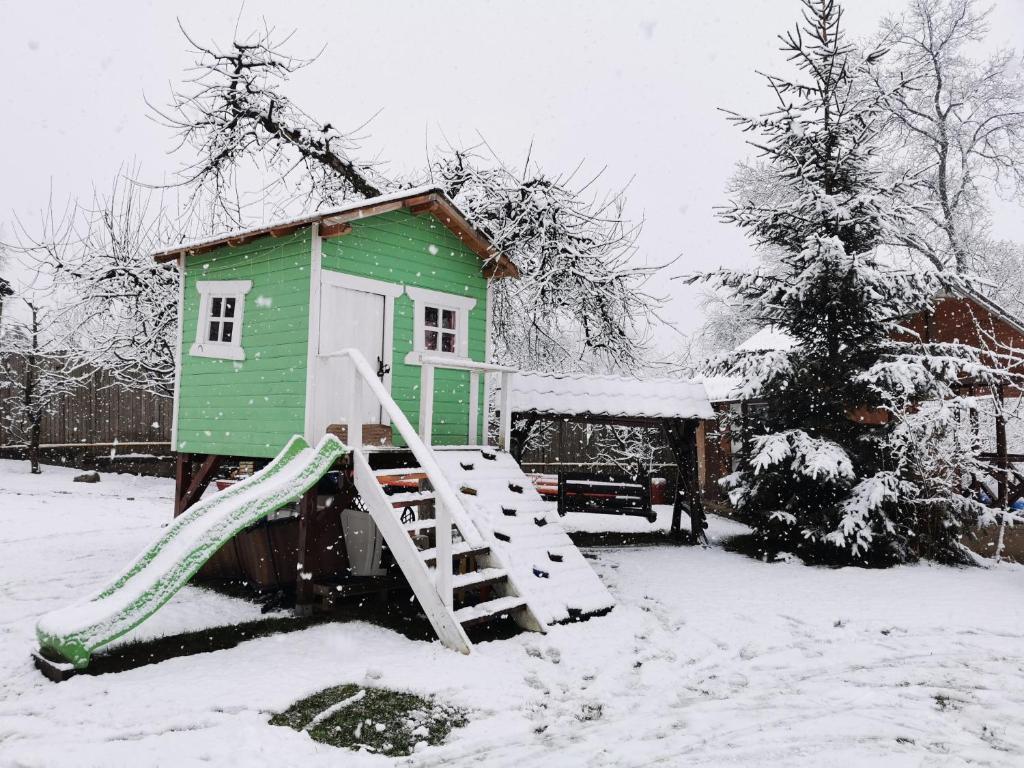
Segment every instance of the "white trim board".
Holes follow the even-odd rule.
[[[177,320],[176,343],[174,353],[174,362],[175,368],[173,390],[171,435],[171,450],[176,452],[178,444],[178,430],[180,387],[181,382],[184,312],[184,303],[186,272],[186,256],[182,253],[178,259],[179,280],[177,304]]]
[[[384,296],[393,299],[401,295],[408,290],[402,283],[394,283],[328,270],[320,272],[321,283],[325,284]]]
[[[196,336],[189,350],[190,356],[241,361],[247,359],[243,344],[246,295],[252,290],[252,280],[202,280],[196,282],[196,288],[200,296]],[[211,299],[215,297],[233,298],[235,302],[235,316],[231,318],[235,331],[231,341],[210,341],[206,339],[207,328],[212,320],[209,316]]]
[[[404,357],[404,362],[409,365],[421,365],[421,359],[425,356],[450,358],[458,360],[469,360],[468,347],[470,327],[469,322],[469,312],[478,304],[475,298],[457,294],[451,294],[407,285],[405,292],[413,302],[413,324],[414,328],[413,349]],[[456,352],[452,353],[439,350],[424,350],[424,333],[426,329],[423,313],[423,306],[433,306],[443,310],[450,310],[456,312]]]
[[[331,364],[320,360],[321,314],[322,290],[323,286],[337,287],[376,295],[384,297],[383,323],[382,360],[387,371],[382,379],[382,385],[390,394],[392,380],[394,337],[395,299],[406,291],[402,283],[395,283],[318,268],[314,276],[318,286],[315,298],[311,295],[311,315],[310,328],[311,356],[308,369],[315,372],[312,377],[307,376],[306,413],[306,425],[307,439],[312,444],[321,436],[313,435],[315,414],[309,404],[315,402],[316,377],[324,365]],[[386,409],[381,408],[381,424],[390,426],[391,420]],[[321,239],[317,237],[318,242],[317,253],[319,257]],[[326,350],[326,354],[338,350]],[[313,328],[315,315],[315,335]]]
[[[315,415],[313,407],[316,381],[321,363],[318,358],[320,335],[322,252],[322,239],[319,234],[319,224],[313,223],[310,229],[311,240],[310,261],[310,275],[306,377],[306,387],[304,405],[304,431],[306,441],[311,445],[317,445],[320,436],[314,434],[315,428],[314,421]]]
[[[477,299],[463,295],[447,293],[413,286],[406,286],[404,290],[407,295],[416,302],[424,302],[430,304],[438,304],[446,308],[462,310],[467,312],[472,310],[477,303]]]

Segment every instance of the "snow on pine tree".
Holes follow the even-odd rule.
[[[992,354],[958,344],[925,344],[901,327],[901,319],[929,308],[938,291],[960,286],[957,275],[898,268],[886,254],[885,244],[912,238],[909,183],[884,179],[874,147],[880,110],[877,96],[861,86],[860,75],[880,54],[862,57],[843,39],[841,7],[832,0],[803,0],[802,22],[781,38],[784,51],[799,72],[791,78],[766,75],[779,107],[759,118],[730,113],[730,120],[753,135],[766,173],[774,175],[776,190],[769,200],[736,199],[719,214],[748,232],[765,260],[753,271],[722,270],[689,278],[709,282],[741,306],[744,314],[790,335],[796,343],[791,350],[728,353],[712,362],[714,372],[743,378],[743,394],[765,403],[734,426],[744,446],[738,470],[724,480],[734,504],[754,526],[763,555],[792,552],[809,561],[886,565],[923,556],[957,558],[964,523],[984,513],[984,506],[960,491],[969,473],[986,469],[955,437],[961,385],[990,386],[1020,378],[1006,372]],[[946,444],[956,462],[942,471],[931,464],[937,443]]]

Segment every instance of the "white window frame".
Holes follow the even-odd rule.
[[[191,356],[240,361],[245,360],[246,356],[242,343],[242,336],[244,317],[245,297],[252,287],[252,280],[227,280],[225,281],[197,281],[196,286],[200,299],[197,328],[195,339],[190,349]],[[235,299],[234,331],[230,342],[206,340],[211,319],[209,316],[213,298]]]
[[[450,294],[407,285],[405,292],[414,303],[414,331],[413,350],[406,355],[405,364],[419,365],[423,356],[444,357],[462,360],[469,359],[468,351],[469,331],[469,312],[478,304],[476,299],[462,295]],[[439,325],[442,310],[455,311],[455,317],[456,352],[445,352],[440,349],[432,350],[425,349],[425,307],[436,307],[439,311]],[[444,329],[438,328],[439,334]]]

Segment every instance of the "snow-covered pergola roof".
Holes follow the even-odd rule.
[[[715,417],[703,383],[684,379],[660,378],[642,379],[605,375],[569,375],[522,372],[513,377],[510,396],[510,410],[514,413],[529,413],[548,416],[593,417],[615,419],[711,419]]]

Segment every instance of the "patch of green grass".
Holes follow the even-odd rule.
[[[464,711],[411,693],[347,684],[325,689],[295,703],[286,710],[270,718],[270,724],[289,727],[307,734],[316,741],[338,747],[353,749],[365,748],[373,752],[389,756],[408,756],[420,741],[434,746],[444,741],[453,729],[464,726],[468,721]]]

